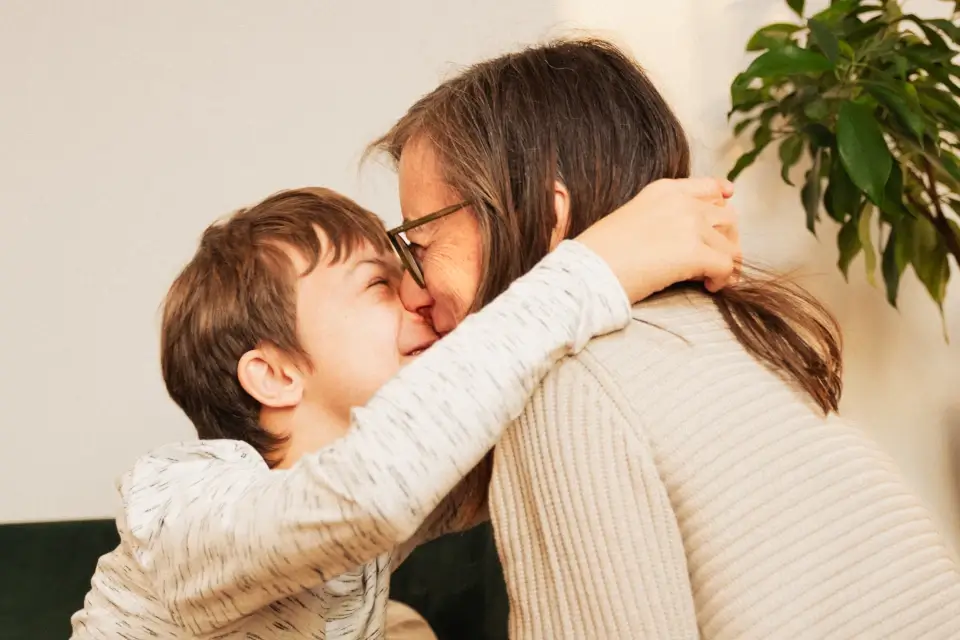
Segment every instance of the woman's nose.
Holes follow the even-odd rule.
[[[405,271],[401,280],[399,291],[400,299],[405,309],[409,311],[417,314],[429,320],[434,300],[426,288],[421,288],[414,280],[407,270]]]

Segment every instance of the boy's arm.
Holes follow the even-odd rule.
[[[446,534],[465,531],[484,522],[489,520],[488,497],[489,484],[491,480],[493,467],[493,453],[489,452],[480,462],[448,495],[427,519],[413,537],[402,544],[393,559],[394,566],[398,566],[416,547]]]
[[[233,465],[209,456],[173,464],[162,457],[142,461],[123,481],[127,535],[125,540],[137,560],[153,578],[157,593],[183,627],[197,635],[219,629],[272,602],[314,586],[369,561],[410,539],[446,496],[496,443],[506,425],[518,416],[536,384],[561,356],[580,349],[591,337],[624,327],[631,317],[627,298],[607,264],[583,245],[567,241],[478,314],[472,316],[382,388],[366,406],[354,409],[349,434],[318,452],[305,456],[290,470],[268,470],[260,460]]]
[[[466,531],[490,519],[488,504],[489,485],[492,477],[493,465],[493,452],[491,451],[456,486],[427,518],[415,534],[396,548],[391,560],[391,565],[394,570],[402,564],[418,546],[447,534]]]

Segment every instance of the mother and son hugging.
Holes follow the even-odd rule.
[[[139,459],[119,481],[121,545],[100,560],[83,608],[71,618],[75,640],[185,638],[433,639],[423,618],[389,600],[390,573],[420,543],[491,519],[509,596],[512,639],[960,638],[960,571],[931,517],[878,446],[836,416],[842,388],[839,327],[820,303],[790,281],[742,271],[737,220],[726,181],[689,177],[689,146],[677,118],[637,63],[610,42],[579,38],[534,46],[474,65],[421,98],[368,150],[389,156],[398,171],[403,225],[387,231],[376,216],[340,194],[318,187],[285,190],[210,226],[165,298],[160,360],[167,391],[195,425],[199,440],[164,446]]]

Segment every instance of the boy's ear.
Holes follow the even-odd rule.
[[[303,381],[300,371],[287,356],[272,346],[262,346],[246,352],[239,360],[237,372],[239,382],[245,391],[264,407],[278,409],[296,407],[303,398]]]
[[[570,206],[569,191],[561,181],[557,180],[554,184],[554,206],[556,218],[556,224],[551,234],[550,247],[551,252],[565,237],[568,229],[569,221],[569,210]]]

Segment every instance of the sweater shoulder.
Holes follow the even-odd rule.
[[[562,361],[543,383],[559,396],[577,395],[585,385],[597,385],[603,389],[599,396],[612,399],[635,421],[662,421],[670,414],[696,412],[702,416],[741,415],[736,407],[789,407],[792,413],[802,414],[815,421],[823,420],[822,412],[796,383],[758,359],[743,347],[731,331],[712,298],[707,294],[689,290],[668,291],[632,307],[632,320],[624,330],[591,340],[581,352]]]

